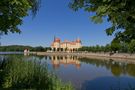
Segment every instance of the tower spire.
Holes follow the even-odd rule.
[[[54,40],[55,42],[55,38],[56,38],[54,34]]]

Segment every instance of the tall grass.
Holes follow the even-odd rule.
[[[39,60],[32,58],[27,59],[23,57],[19,56],[11,56],[6,59],[8,60],[5,60],[1,61],[0,70],[0,86],[1,88],[12,89],[30,89],[35,90],[39,89],[46,90],[73,90],[73,88],[71,84],[69,83],[65,84],[61,82],[61,80],[56,77],[56,75],[51,72],[49,72],[47,68],[47,64],[45,63],[43,63]]]

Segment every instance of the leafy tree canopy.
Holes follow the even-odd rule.
[[[28,15],[29,15],[29,11],[32,11],[33,16],[35,16],[37,11],[38,11],[38,9],[40,5],[40,0],[0,0],[0,34],[8,34],[9,32],[16,33],[14,32],[19,33],[21,32],[19,28],[18,29],[18,25],[20,25],[24,22],[22,21],[23,17],[24,17]]]
[[[106,29],[107,36],[108,35],[112,35],[114,32],[116,36],[115,40],[116,39],[120,41],[129,42],[131,42],[132,39],[135,39],[135,0],[72,0],[70,3],[70,7],[74,10],[83,9],[88,12],[94,12],[95,14],[95,15],[91,17],[92,21],[94,21],[96,23],[102,23],[103,21],[103,17],[107,17],[108,22],[111,22],[112,24],[112,26]]]
[[[129,50],[132,54],[133,53],[135,52],[135,40],[133,39],[129,45]]]

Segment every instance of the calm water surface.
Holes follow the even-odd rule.
[[[46,62],[48,66],[48,69],[56,73],[57,76],[62,79],[63,82],[71,82],[75,88],[77,90],[126,90],[128,87],[128,90],[135,90],[135,64],[125,63],[116,62],[112,60],[104,61],[106,60],[99,60],[93,59],[81,58],[74,56],[23,56],[26,58],[35,58],[42,61],[43,63]]]
[[[40,58],[44,61],[47,61],[49,69],[54,70],[54,71],[57,75],[60,78],[65,82],[66,82],[70,81],[75,87],[78,90],[125,90],[125,89],[130,87],[134,88],[135,86],[135,64],[122,63],[111,60],[105,61],[107,60],[101,60],[82,58],[70,56],[45,56]]]

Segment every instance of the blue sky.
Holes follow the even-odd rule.
[[[42,47],[50,46],[50,45],[53,40],[54,36],[61,38],[63,40],[67,39],[72,41],[79,37],[81,39],[84,46],[97,45],[97,44],[101,45],[105,45],[109,43],[110,43],[113,38],[113,36],[107,36],[104,30],[111,25],[111,24],[106,21],[105,21],[101,24],[94,24],[94,23],[90,21],[90,18],[91,14],[82,10],[75,12],[68,7],[69,1],[71,0],[42,0],[41,7],[38,13],[34,19],[30,16],[25,17],[24,20],[23,25],[19,26],[22,31],[22,33],[20,34],[11,34],[2,36],[1,41],[2,45],[21,45],[40,46],[44,46]]]

